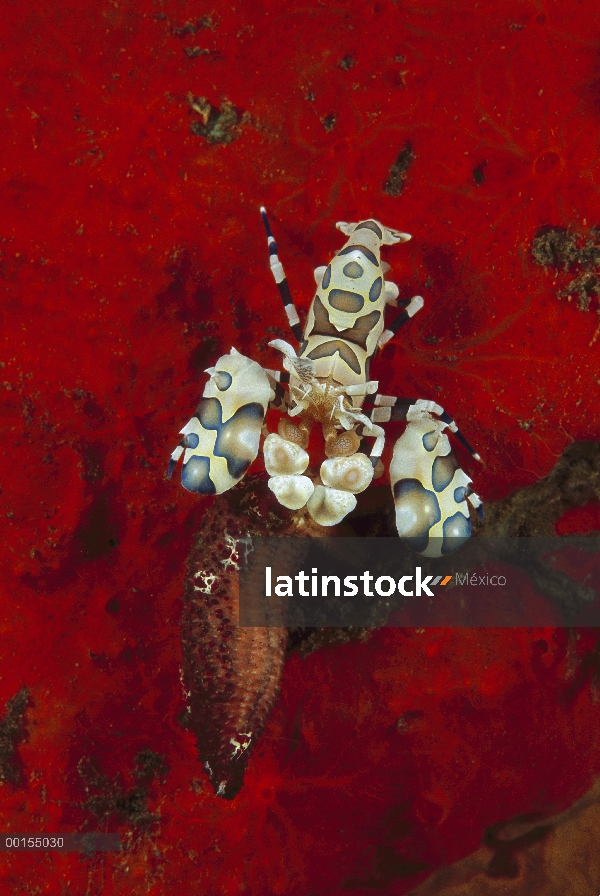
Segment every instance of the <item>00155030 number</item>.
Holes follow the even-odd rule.
[[[44,836],[35,836],[24,837],[18,836],[12,837],[8,836],[3,839],[3,846],[8,850],[12,848],[23,849],[59,849],[64,847],[64,838],[60,837]]]

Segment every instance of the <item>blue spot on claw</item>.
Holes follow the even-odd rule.
[[[214,380],[217,387],[221,391],[225,391],[231,386],[232,380],[232,376],[228,372],[224,371],[217,371],[214,375]],[[195,447],[194,445],[189,447]]]
[[[438,439],[438,432],[432,431],[423,435],[422,439],[425,449],[429,452],[435,449]]]
[[[442,492],[452,482],[455,473],[458,468],[458,464],[453,454],[450,452],[449,454],[436,457],[432,466],[432,482],[436,492]]]
[[[441,554],[447,554],[456,550],[460,547],[467,541],[471,534],[471,521],[461,513],[458,512],[446,520],[443,525],[443,541],[441,549]]]
[[[396,509],[396,523],[398,534],[407,545],[417,552],[422,552],[427,548],[429,541],[429,531],[441,518],[441,513],[438,501],[434,493],[424,488],[418,480],[411,479],[397,481],[393,490]]]
[[[196,456],[191,458],[184,466],[182,472],[182,484],[185,489],[191,492],[195,493],[208,495],[216,493],[216,488],[209,475],[210,469],[210,463],[209,458]]]

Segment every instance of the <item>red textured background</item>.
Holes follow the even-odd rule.
[[[382,631],[368,641],[289,659],[281,697],[249,766],[244,790],[232,804],[216,798],[196,759],[192,736],[181,727],[179,616],[185,559],[202,517],[203,502],[165,479],[166,462],[203,386],[202,370],[233,345],[268,367],[278,363],[267,341],[285,332],[283,311],[268,269],[258,205],[267,205],[297,305],[305,311],[313,293],[312,270],[342,244],[333,222],[371,216],[412,233],[413,241],[386,254],[403,297],[422,292],[426,306],[371,368],[386,393],[434,398],[449,409],[486,461],[475,482],[483,499],[495,500],[546,475],[569,442],[600,437],[598,316],[556,297],[569,278],[537,267],[529,255],[532,237],[544,225],[568,227],[586,237],[597,216],[600,181],[600,12],[596,0],[483,3],[455,2],[256,3],[210,8],[188,2],[93,2],[5,3],[1,27],[2,325],[2,504],[0,708],[23,687],[29,688],[28,739],[19,746],[23,780],[0,787],[0,829],[27,831],[96,829],[78,764],[89,756],[125,796],[135,788],[134,759],[145,748],[161,755],[170,771],[149,785],[148,809],[159,817],[123,856],[2,857],[1,892],[136,894],[404,894],[433,869],[475,850],[486,826],[519,813],[562,809],[587,789],[600,767],[599,715],[585,662],[575,679],[565,631]],[[214,146],[190,131],[189,91],[218,107],[225,98],[246,115],[234,143]],[[401,197],[383,192],[390,167],[408,140],[416,154]],[[215,26],[179,37],[173,30],[210,13]],[[131,826],[122,810],[104,826],[129,838]],[[580,658],[593,649],[596,634],[587,632],[574,649]],[[598,527],[594,506],[582,516],[582,526]],[[189,59],[185,47],[211,50]]]

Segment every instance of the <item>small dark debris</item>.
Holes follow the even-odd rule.
[[[25,713],[30,700],[29,690],[24,686],[20,691],[7,701],[4,715],[0,723],[0,781],[18,785],[23,782],[23,776],[22,767],[18,751],[19,744],[26,739],[27,733],[25,718]]]
[[[406,62],[406,57],[402,55],[399,54],[394,56],[394,61],[397,63],[401,63],[401,64]]]
[[[593,273],[585,273],[571,281],[566,288],[558,293],[559,298],[566,298],[576,297],[579,310],[584,311],[588,311],[593,296],[600,296],[600,282],[598,276]]]
[[[206,28],[213,30],[217,27],[211,16],[204,16],[195,21],[188,21],[182,26],[177,26],[172,29],[173,35],[183,37],[192,34],[196,34],[201,29]]]
[[[531,251],[535,262],[539,265],[546,267],[550,266],[563,267],[566,272],[578,259],[578,252],[577,247],[578,235],[564,228],[556,227],[546,227],[539,231],[533,239]]]
[[[535,262],[540,266],[562,268],[565,272],[579,268],[579,274],[569,282],[567,286],[557,293],[559,298],[576,298],[578,308],[582,311],[589,310],[592,299],[600,295],[600,279],[597,272],[600,267],[600,229],[591,227],[588,237],[584,243],[581,235],[564,228],[554,227],[546,227],[539,230],[532,242],[531,252]],[[600,315],[600,306],[597,311]]]
[[[195,47],[191,48],[186,46],[184,49],[184,53],[191,59],[210,54],[210,50],[205,48]]]
[[[314,102],[316,98],[315,92],[309,91],[305,94],[305,99],[309,102]]]
[[[159,12],[154,15],[154,20],[158,21],[162,21],[166,19],[167,17],[166,13],[162,12]]]
[[[219,111],[211,105],[205,97],[196,97],[189,92],[188,101],[193,111],[201,116],[201,120],[193,122],[191,126],[192,133],[206,139],[208,143],[228,145],[239,136],[239,128],[243,121],[234,105],[224,98]]]
[[[487,165],[487,160],[474,168],[473,173],[473,177],[477,185],[483,184],[485,180],[484,169]]]
[[[158,776],[164,781],[169,769],[160,756],[152,751],[144,750],[137,755],[134,761],[133,775],[137,780],[136,786],[125,792],[118,775],[112,783],[103,773],[96,760],[91,758],[83,758],[78,765],[78,772],[86,784],[86,790],[93,789],[99,792],[90,796],[82,805],[99,819],[104,820],[114,815],[119,816],[135,827],[144,829],[160,819],[149,811],[146,804],[149,784]]]
[[[333,113],[326,116],[322,119],[322,123],[326,131],[329,132],[334,128],[336,123],[337,116]]]
[[[197,25],[193,22],[188,21],[184,26],[177,26],[173,27],[172,31],[173,35],[181,37],[186,36],[189,34],[196,34],[198,30]]]
[[[514,31],[517,31],[521,30],[526,27],[525,24],[521,23],[509,23],[509,28]]]
[[[600,229],[596,228],[591,228],[590,233],[590,237],[586,242],[583,248],[579,249],[578,262],[588,269],[600,267]]]
[[[398,156],[395,162],[390,168],[388,177],[384,185],[383,189],[386,194],[392,197],[397,197],[403,192],[408,170],[416,157],[413,151],[411,143],[407,141]]]
[[[344,71],[348,70],[356,65],[356,61],[351,55],[347,55],[342,58],[338,63],[338,68]]]

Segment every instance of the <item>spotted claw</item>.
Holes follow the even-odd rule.
[[[320,474],[323,484],[331,489],[337,489],[357,494],[365,490],[372,481],[374,472],[372,463],[367,456],[361,453],[356,453],[350,456],[330,458],[322,463],[320,470]]]
[[[314,486],[312,482],[308,477],[300,475],[277,475],[271,477],[268,481],[268,487],[275,495],[279,503],[283,506],[291,510],[297,510],[303,507],[311,497],[314,491]]]
[[[317,485],[307,504],[308,511],[314,521],[323,526],[334,526],[343,520],[356,506],[357,500],[351,492]]]
[[[270,433],[264,441],[263,452],[266,470],[273,477],[284,475],[296,475],[304,473],[309,463],[309,454],[299,445],[285,439],[277,434]]]

